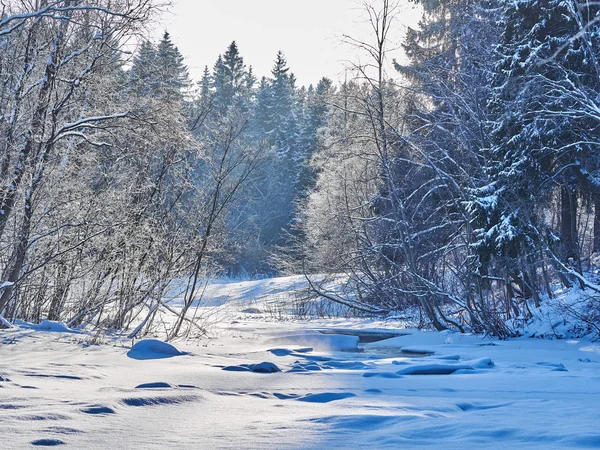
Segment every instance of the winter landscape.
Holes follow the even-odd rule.
[[[307,0],[296,5],[274,0],[215,2],[143,0],[0,0],[0,450],[51,447],[80,449],[305,448],[565,449],[600,448],[600,2],[568,0],[327,0]]]
[[[175,348],[158,341],[117,339],[90,344],[90,337],[45,321],[39,325],[19,324],[19,328],[2,332],[2,380],[0,384],[0,419],[3,448],[27,448],[31,445],[62,445],[66,448],[355,448],[530,448],[543,449],[596,448],[600,447],[600,344],[584,339],[533,339],[528,336],[504,341],[470,334],[401,329],[396,321],[341,319],[283,321],[269,313],[242,313],[249,308],[269,312],[269,306],[284,301],[277,289],[291,287],[289,278],[230,284],[218,287],[223,305],[205,307],[220,316],[213,338],[173,343]],[[254,297],[239,298],[241,292],[253,290]]]

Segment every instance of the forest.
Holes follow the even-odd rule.
[[[600,335],[600,2],[575,0],[413,0],[424,12],[418,26],[408,29],[398,50],[389,38],[399,27],[400,4],[387,0],[363,3],[363,15],[373,29],[369,41],[346,35],[341,39],[362,56],[362,64],[350,65],[343,83],[325,77],[309,86],[299,86],[283,50],[273,56],[272,73],[256,74],[243,56],[243,42],[232,41],[215,62],[208,61],[201,80],[191,80],[184,58],[167,31],[158,40],[149,39],[148,26],[165,6],[154,0],[0,0],[0,324],[49,320],[107,330],[124,330],[139,322],[138,333],[149,329],[162,310],[178,316],[168,333],[171,339],[187,328],[192,308],[210,278],[224,275],[242,277],[305,274],[315,296],[349,306],[355,314],[380,317],[407,312],[421,316],[424,327],[483,333],[502,338],[516,336],[538,307],[552,303],[578,332]],[[343,276],[344,289],[328,290],[327,279]],[[176,310],[166,299],[178,288],[183,302]]]

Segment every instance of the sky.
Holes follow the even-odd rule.
[[[296,75],[299,85],[316,84],[324,75],[336,81],[343,80],[348,61],[359,62],[357,51],[341,41],[344,34],[363,39],[371,37],[363,8],[359,0],[171,0],[172,5],[155,26],[155,32],[157,40],[166,29],[185,58],[193,79],[199,80],[206,64],[211,70],[219,54],[224,53],[228,45],[235,40],[246,65],[252,65],[257,76],[269,75],[278,49],[283,51],[291,71]],[[419,13],[413,3],[402,0],[393,35],[394,47],[398,46],[407,24],[414,26],[418,21]],[[391,57],[401,59],[402,55],[400,49],[390,52]]]

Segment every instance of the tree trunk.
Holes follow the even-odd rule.
[[[561,186],[560,192],[561,198],[561,221],[560,228],[563,253],[563,259],[566,263],[571,258],[576,261],[578,260],[578,242],[576,218],[577,216],[577,195],[574,189],[569,186]]]
[[[60,320],[61,312],[63,303],[69,291],[69,282],[66,264],[62,261],[58,264],[56,280],[56,286],[52,298],[48,313],[48,320],[52,320],[56,321]]]
[[[594,216],[593,239],[593,252],[595,253],[600,252],[600,195],[597,193],[594,197]]]
[[[8,275],[7,280],[13,284],[5,288],[0,297],[0,312],[6,308],[11,297],[16,283],[20,275],[24,263],[30,235],[32,211],[31,198],[29,194],[26,199],[25,212],[19,234],[19,239]]]
[[[37,156],[43,149],[43,136],[45,132],[46,120],[49,112],[51,95],[54,89],[57,69],[56,62],[68,21],[64,21],[52,43],[52,49],[46,65],[43,81],[38,96],[37,103],[32,118],[31,124],[28,131],[25,135],[25,141],[19,155],[15,166],[11,175],[11,182],[3,196],[0,200],[0,237],[2,237],[9,218],[11,215],[15,205],[17,192],[25,174],[28,161],[33,150],[38,152],[32,156]]]

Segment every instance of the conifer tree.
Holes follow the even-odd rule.
[[[496,116],[492,126],[494,141],[489,157],[491,173],[501,193],[496,225],[492,229],[498,242],[511,245],[508,249],[512,258],[531,251],[532,244],[544,249],[543,219],[538,206],[552,203],[555,196],[559,211],[558,230],[548,232],[560,240],[560,246],[551,245],[564,263],[573,260],[580,271],[580,239],[577,221],[580,201],[591,196],[596,208],[594,247],[600,249],[599,191],[593,174],[598,173],[600,166],[595,153],[598,143],[595,131],[600,124],[597,116],[589,111],[600,91],[599,43],[599,24],[595,19],[600,9],[595,3],[580,5],[570,1],[564,2],[550,0],[545,2],[523,1],[507,5],[505,10],[504,32],[499,48],[499,57],[494,80],[495,91],[490,103]]]
[[[228,108],[242,108],[245,112],[249,109],[252,101],[253,93],[253,76],[250,71],[246,69],[243,58],[240,54],[237,44],[233,41],[222,56],[220,55],[214,67],[212,77],[214,94],[213,105],[217,114],[226,115]]]
[[[132,67],[129,72],[129,77],[132,86],[139,96],[150,96],[164,98],[170,101],[182,102],[188,93],[191,83],[187,67],[184,63],[184,59],[176,46],[172,43],[169,33],[165,32],[157,47],[148,41],[143,41],[138,51],[134,57]]]
[[[184,62],[183,56],[178,49],[172,42],[169,33],[165,31],[161,40],[158,44],[156,50],[155,68],[156,72],[156,88],[160,94],[165,96],[170,99],[182,101],[185,97],[190,86],[190,80],[188,70]]]

